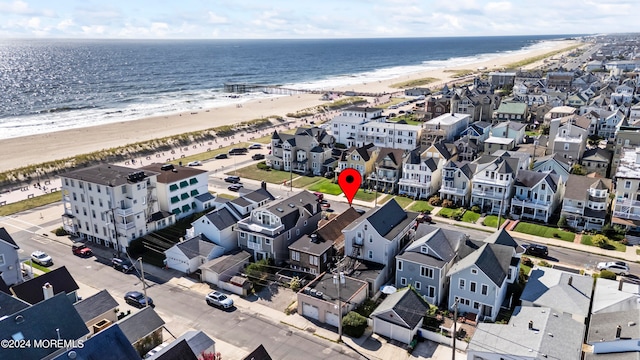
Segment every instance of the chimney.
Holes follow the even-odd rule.
[[[623,286],[624,282],[622,276],[619,281],[618,287],[618,291],[622,291]]]
[[[528,325],[528,329],[531,330],[533,330],[533,321],[529,321]]]
[[[267,185],[265,181],[262,181],[261,184],[261,188],[264,190],[266,190]]]
[[[572,286],[572,281],[573,277],[571,275],[568,280],[568,285],[571,286]]]
[[[614,338],[619,339],[621,338],[621,329],[622,329],[620,325],[619,324],[616,328],[616,337]]]
[[[42,288],[43,290],[44,300],[46,300],[53,297],[54,296],[54,292],[53,288],[51,284],[47,282],[47,283],[44,284]]]

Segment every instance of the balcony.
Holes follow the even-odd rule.
[[[494,190],[479,190],[473,189],[472,192],[472,196],[488,198],[497,199],[501,200],[504,195],[506,199],[506,194],[503,192],[500,193]]]
[[[242,229],[247,230],[258,233],[265,234],[270,236],[274,236],[278,234],[285,229],[283,224],[276,227],[273,227],[252,222],[244,222],[240,221],[242,222],[238,222],[238,226]]]
[[[467,189],[461,189],[453,187],[446,187],[444,186],[440,188],[440,193],[451,194],[453,195],[464,196],[467,194]]]
[[[583,207],[567,206],[563,206],[562,209],[563,212],[578,214],[582,215],[584,213],[584,209]]]
[[[613,216],[618,218],[625,219],[640,220],[640,214],[637,214],[624,211],[614,211],[613,214]]]
[[[608,197],[606,196],[602,197],[598,197],[590,195],[589,195],[588,199],[590,200],[588,201],[600,203],[604,203],[606,202]]]
[[[247,247],[252,250],[257,251],[262,251],[262,247],[261,243],[249,242],[247,242]]]
[[[527,208],[544,210],[548,210],[551,205],[551,203],[544,201],[536,201],[525,199],[519,200],[521,199],[513,198],[511,201],[512,206],[517,206]]]
[[[628,199],[629,198],[618,197],[615,204],[616,208],[620,206],[633,207],[640,207],[640,201]]]
[[[134,222],[122,223],[118,222],[116,225],[117,228],[121,230],[128,230],[133,229],[135,228],[135,224]]]
[[[134,214],[133,210],[130,206],[129,208],[120,209],[116,209],[116,215],[121,217],[125,217],[130,216]]]

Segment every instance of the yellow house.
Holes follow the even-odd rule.
[[[374,166],[379,150],[371,143],[370,143],[361,147],[357,147],[353,146],[343,152],[339,162],[337,172],[339,172],[347,168],[354,168],[360,172],[363,184],[367,176],[374,171]]]

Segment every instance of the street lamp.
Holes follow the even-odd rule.
[[[145,306],[146,308],[149,304],[148,305],[148,300],[146,288],[146,283],[144,277],[144,273],[143,266],[142,257],[140,257],[136,260],[140,262],[141,273],[141,277],[143,286],[143,290],[145,299]]]
[[[333,283],[336,284],[338,291],[338,308],[339,322],[338,331],[339,333],[338,342],[342,342],[342,313],[341,292],[341,288],[345,283],[346,282],[344,272],[340,271],[338,274],[334,274],[333,277]]]

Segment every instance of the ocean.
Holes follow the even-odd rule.
[[[244,102],[254,98],[276,96],[260,93],[232,97],[222,91],[224,83],[242,83],[284,85],[291,88],[312,89],[329,89],[338,86],[388,79],[409,73],[491,59],[504,54],[547,47],[550,41],[568,36],[539,36],[372,39],[283,40],[79,40],[5,39],[0,41],[0,139],[9,138],[129,120]]]

